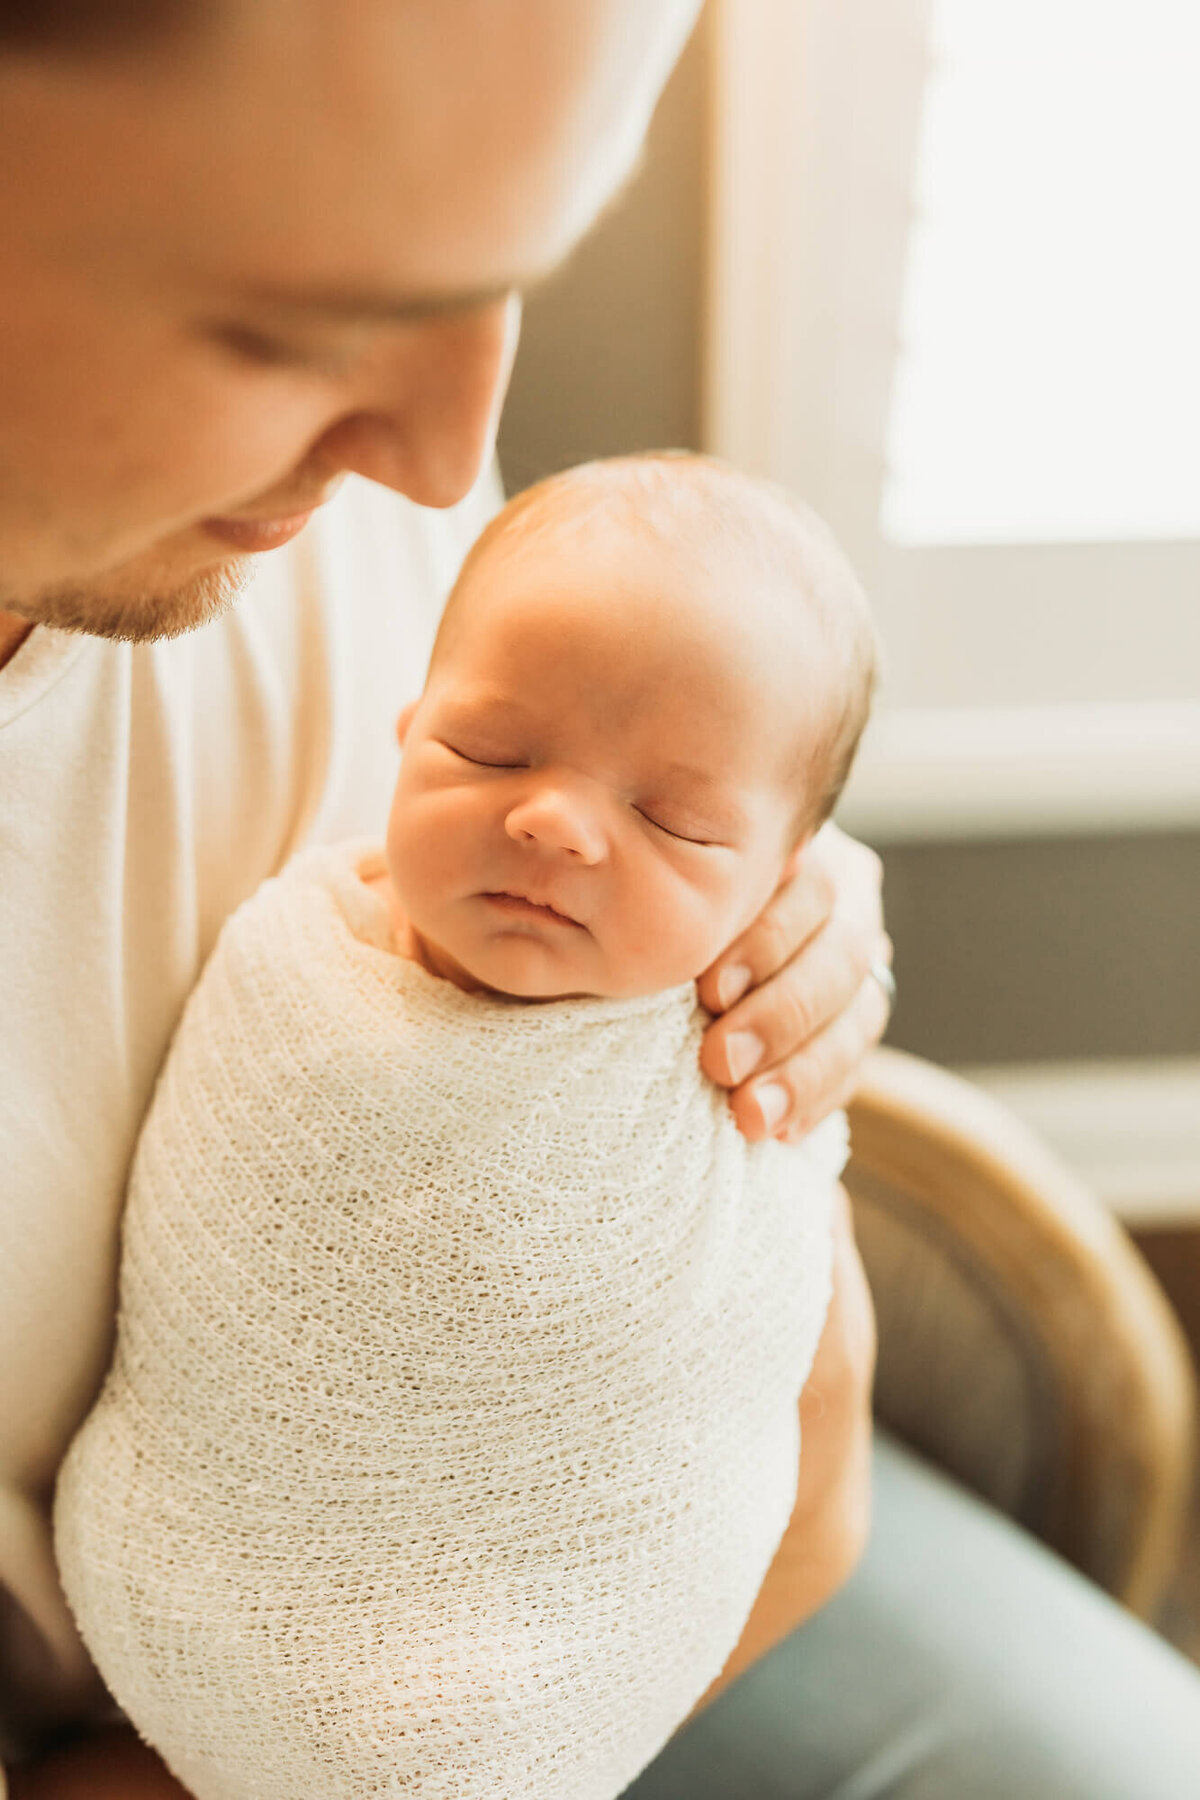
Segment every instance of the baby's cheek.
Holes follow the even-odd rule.
[[[630,929],[628,945],[629,962],[637,969],[640,992],[661,989],[695,979],[716,958],[728,940],[729,908],[712,895],[677,878],[646,885],[639,894]]]
[[[748,867],[723,867],[708,869],[688,888],[686,902],[679,907],[680,932],[679,947],[688,956],[689,968],[676,979],[694,979],[704,972],[758,916],[773,888],[773,883],[754,878]]]
[[[435,796],[399,796],[390,819],[387,848],[389,868],[394,886],[410,918],[417,923],[427,922],[423,916],[443,902],[461,856],[451,809],[439,804]]]

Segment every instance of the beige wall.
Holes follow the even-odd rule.
[[[1150,835],[1013,844],[915,844],[887,853],[889,919],[896,943],[901,996],[891,1040],[946,1062],[990,1062],[1061,1057],[1200,1054],[1200,837]],[[502,464],[510,490],[587,456],[654,446],[699,444],[708,44],[702,33],[691,45],[663,101],[640,176],[558,279],[531,300],[501,440]]]
[[[1200,837],[1139,835],[1030,842],[897,847],[886,854],[888,922],[896,941],[900,996],[891,1040],[942,1061],[966,1063],[1100,1057],[1195,1056],[1200,1048]]]
[[[699,368],[703,275],[706,132],[707,42],[703,30],[693,38],[660,104],[640,173],[557,278],[527,301],[525,325],[500,437],[501,467],[510,493],[552,471],[594,456],[642,448],[699,447]]]

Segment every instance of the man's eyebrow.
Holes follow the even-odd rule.
[[[515,293],[527,294],[546,281],[554,271],[545,270],[523,278],[514,278],[476,288],[435,293],[402,294],[370,289],[312,288],[299,289],[257,285],[243,290],[243,296],[250,302],[322,318],[338,323],[378,322],[399,324],[464,314],[500,303]]]

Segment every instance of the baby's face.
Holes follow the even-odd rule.
[[[773,643],[770,629],[747,625],[735,570],[682,573],[666,550],[609,527],[577,552],[555,540],[499,549],[478,563],[422,697],[406,724],[402,765],[388,829],[388,862],[395,898],[433,967],[500,992],[525,997],[643,994],[693,979],[756,916],[780,880],[794,842],[796,744],[802,707],[822,684],[810,665],[797,691],[797,656]]]

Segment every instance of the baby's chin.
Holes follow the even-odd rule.
[[[631,998],[672,987],[689,977],[670,975],[661,980],[647,978],[646,973],[607,966],[602,958],[589,958],[593,966],[583,970],[533,936],[518,934],[490,940],[484,945],[457,946],[452,950],[414,931],[413,939],[418,958],[431,973],[450,980],[466,992],[479,992],[532,1002],[584,997]]]
[[[536,956],[503,954],[472,959],[474,966],[463,965],[464,972],[478,989],[504,997],[529,1001],[547,1001],[559,999],[612,995],[617,990],[604,983],[585,979],[581,973],[551,966],[538,968]]]
[[[581,975],[532,939],[515,937],[483,946],[449,946],[415,929],[411,933],[412,950],[417,960],[431,973],[452,982],[462,990],[531,1001],[583,996],[603,991],[586,983]]]
[[[472,970],[461,970],[468,978],[471,989],[531,1003],[583,998],[632,999],[666,991],[693,979],[690,975],[669,974],[660,979],[613,972],[580,974],[495,967],[489,959],[484,959]]]

